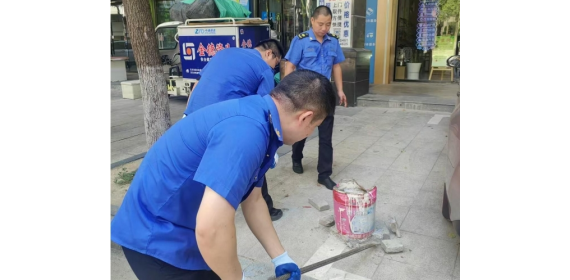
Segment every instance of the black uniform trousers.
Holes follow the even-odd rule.
[[[334,120],[334,114],[326,117],[322,123],[318,128],[319,132],[319,149],[318,162],[317,169],[319,174],[318,177],[320,179],[324,179],[331,176],[332,174],[333,154],[332,139]],[[305,144],[306,138],[292,145],[292,157],[293,161],[297,162],[301,162],[303,156],[302,152]]]
[[[125,247],[122,247],[125,256],[131,268],[138,279],[143,280],[220,280],[221,278],[214,272],[210,270],[187,270],[176,267],[151,256],[143,254]]]

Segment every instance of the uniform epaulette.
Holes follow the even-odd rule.
[[[309,34],[306,32],[304,32],[299,34],[296,36],[300,39],[304,39],[303,38],[309,37]]]
[[[336,38],[338,41],[339,37],[333,34],[329,33],[327,33],[328,36]]]

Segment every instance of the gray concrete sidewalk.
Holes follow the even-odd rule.
[[[441,215],[447,135],[449,120],[448,113],[386,108],[367,107],[345,108],[339,107],[335,119],[333,138],[334,154],[333,179],[338,181],[344,178],[355,179],[366,187],[378,186],[378,195],[376,206],[376,226],[387,221],[389,216],[394,216],[400,224],[403,237],[399,238],[392,234],[391,238],[401,241],[405,248],[404,253],[386,254],[379,248],[367,250],[305,275],[302,279],[444,279],[448,280],[459,279],[460,265],[459,238],[454,235],[452,226]],[[318,137],[307,141],[304,153],[304,174],[294,174],[288,146],[278,152],[282,155],[276,168],[267,173],[268,186],[276,207],[284,209],[284,217],[273,223],[283,245],[300,267],[337,255],[350,249],[340,239],[331,233],[331,229],[320,226],[318,221],[321,216],[333,214],[333,201],[332,192],[317,184]],[[125,156],[147,151],[140,144],[139,138],[144,140],[144,130],[136,129],[137,125],[142,127],[142,106],[139,100],[122,100],[114,98],[112,94],[112,132],[112,159],[118,160]],[[240,208],[236,214],[236,227],[240,260],[247,276],[253,279],[266,279],[273,274],[273,267],[267,254],[248,228]],[[120,250],[114,248],[111,253],[112,265],[112,279],[135,279]],[[326,200],[332,209],[321,212],[309,207],[308,199],[314,197]],[[181,115],[186,99],[172,98],[171,109],[173,118]],[[441,120],[436,124],[427,124],[432,118]]]
[[[401,227],[404,252],[399,254],[386,254],[380,249],[368,250],[335,263],[328,268],[310,275],[315,279],[459,279],[459,238],[454,236],[452,226],[441,216],[446,137],[449,118],[445,117],[436,125],[427,125],[428,121],[438,113],[428,112],[410,112],[399,109],[367,108],[347,108],[344,115],[336,116],[333,138],[334,152],[333,179],[338,181],[344,178],[355,179],[366,187],[378,186],[378,199],[376,203],[376,225],[386,222],[389,216],[395,216]],[[336,255],[349,249],[326,229],[318,224],[319,217],[332,213],[333,198],[330,191],[316,183],[317,172],[316,167],[318,148],[318,139],[313,139],[306,144],[304,164],[305,172],[302,176],[292,172],[288,154],[275,170],[268,171],[267,178],[271,194],[277,207],[290,209],[274,224],[283,244],[293,259],[303,266]],[[236,218],[238,225],[239,255],[261,262],[268,262],[269,258],[247,227],[239,211]],[[320,212],[312,208],[303,208],[309,205],[307,200],[312,197],[324,198],[331,206],[331,210]],[[334,276],[345,273],[341,278]]]
[[[132,99],[123,99],[120,82],[115,82],[111,84],[111,163],[115,163],[140,154],[147,151],[143,116],[142,99],[130,100]],[[187,97],[171,97],[169,103],[171,115],[171,120],[172,124],[176,123],[182,116],[186,106]]]

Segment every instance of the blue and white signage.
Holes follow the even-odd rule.
[[[370,59],[370,72],[369,81],[372,85],[374,82],[374,69],[375,61],[376,39],[377,13],[377,0],[367,0],[366,5],[366,11],[365,34],[364,47],[372,52],[372,55]]]

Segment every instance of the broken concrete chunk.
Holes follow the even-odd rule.
[[[335,224],[334,215],[326,215],[328,216],[324,216],[319,219],[319,224],[323,225],[321,226],[329,227],[334,225]]]
[[[396,221],[396,220],[394,217],[390,217],[389,223],[388,226],[393,233],[395,233],[398,238],[402,237],[401,236],[398,224]]]
[[[354,240],[351,239],[347,240],[345,244],[346,244],[347,247],[351,249],[356,248],[358,247],[358,243]]]
[[[316,199],[310,198],[308,201],[313,207],[320,211],[322,211],[330,209],[330,208],[329,204],[325,201],[320,199]]]
[[[381,240],[388,240],[392,237],[390,237],[390,232],[388,228],[384,226],[380,225],[380,227],[373,232],[373,236]]]
[[[380,244],[383,250],[387,253],[396,253],[403,252],[404,248],[403,244],[402,244],[397,240],[382,240]]]
[[[341,182],[334,187],[337,191],[349,194],[364,194],[368,191],[363,187],[361,186],[353,179],[344,179],[340,181]]]

